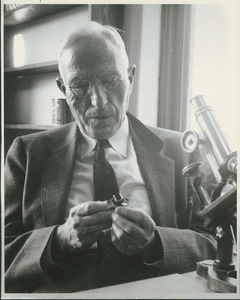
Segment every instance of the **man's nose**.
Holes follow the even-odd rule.
[[[108,102],[107,97],[101,86],[100,86],[97,84],[93,84],[91,88],[91,92],[90,94],[91,100],[91,104],[97,108],[102,110],[107,103]]]

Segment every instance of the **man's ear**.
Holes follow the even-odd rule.
[[[66,95],[66,90],[65,86],[61,77],[57,77],[56,79],[56,83],[57,83],[59,89],[61,90],[64,95]]]
[[[132,85],[133,84],[136,68],[136,66],[135,65],[131,65],[128,69],[128,77],[131,84]]]

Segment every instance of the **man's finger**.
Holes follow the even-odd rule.
[[[70,213],[71,217],[73,217],[77,214],[78,215],[84,216],[89,215],[102,211],[106,211],[112,209],[113,209],[112,203],[109,201],[89,201],[91,202],[86,202],[71,208]]]
[[[112,221],[111,220],[112,211],[103,211],[87,216],[81,216],[77,214],[75,215],[74,220],[75,224],[74,227],[78,227],[80,226],[84,227],[96,225],[108,222]]]
[[[117,213],[114,212],[112,215],[113,224],[112,227],[114,224],[116,225],[121,229],[122,233],[128,234],[132,239],[137,239],[140,237],[141,239],[142,235],[144,238],[144,233],[143,229],[136,224],[123,217]],[[118,236],[118,238],[121,239],[120,234],[121,234],[119,231]]]
[[[132,221],[133,223],[138,225],[142,228],[144,229],[151,230],[154,226],[155,228],[155,223],[150,216],[146,213],[142,211],[128,207],[117,207],[115,210],[116,213],[125,218],[128,220]]]
[[[117,239],[121,241],[122,243],[127,244],[136,244],[136,239],[133,237],[127,232],[117,225],[118,224],[113,223],[112,226],[112,230],[113,230],[115,234]]]
[[[96,225],[92,225],[84,227],[82,226],[78,223],[74,225],[74,229],[78,231],[79,234],[83,234],[85,235],[90,234],[103,230],[110,228],[111,228],[112,224],[112,223],[110,220],[109,222],[105,222],[101,224]]]

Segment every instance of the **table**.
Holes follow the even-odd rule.
[[[239,295],[233,294],[223,294],[215,293],[209,289],[208,289],[206,280],[198,275],[194,272],[182,274],[173,274],[161,277],[154,278],[128,283],[79,292],[71,294],[71,298],[86,299],[154,299],[175,298],[179,299],[194,298],[207,299],[211,298],[226,299],[239,299]]]

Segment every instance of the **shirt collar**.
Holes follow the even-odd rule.
[[[121,126],[114,136],[110,137],[109,140],[108,140],[114,150],[124,157],[126,157],[127,153],[127,147],[130,135],[129,132],[129,128],[128,119],[126,116]]]
[[[114,136],[110,137],[108,140],[112,148],[117,152],[124,157],[126,157],[127,153],[127,146],[130,135],[129,134],[129,128],[128,119],[126,116],[121,126]],[[97,140],[92,138],[88,136],[81,130],[81,133],[83,138],[81,143],[82,144],[78,146],[78,153],[82,159],[92,152],[96,145],[97,141]]]

